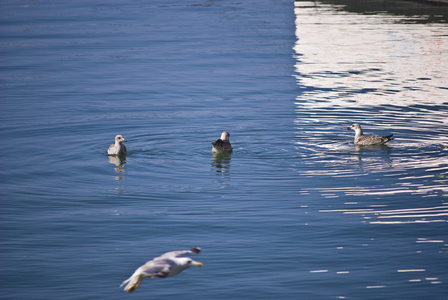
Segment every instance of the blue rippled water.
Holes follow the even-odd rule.
[[[374,12],[353,10],[342,2],[272,1],[77,1],[5,1],[0,4],[1,174],[0,299],[320,299],[447,299],[448,289],[448,205],[448,173],[447,28],[445,7],[420,4],[413,13],[382,9]],[[169,250],[187,249],[200,246],[203,268],[191,268],[174,277],[156,280],[147,279],[129,296],[118,286],[146,261]],[[366,134],[394,134],[395,139],[383,147],[354,147],[353,133],[346,128],[356,121],[362,125]],[[124,162],[107,156],[107,148],[117,133],[127,138],[128,154]],[[231,155],[212,155],[211,142],[219,137],[223,129],[229,131],[234,151]]]

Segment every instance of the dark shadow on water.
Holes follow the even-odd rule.
[[[367,14],[388,14],[408,17],[406,18],[400,18],[399,23],[420,23],[424,24],[431,23],[448,23],[448,0],[386,0],[367,0],[363,1],[355,0],[323,0],[319,1],[315,1],[318,10],[319,3],[337,5],[340,10],[356,13]],[[295,1],[299,3],[303,1]]]

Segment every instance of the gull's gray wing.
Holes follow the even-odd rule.
[[[171,251],[164,254],[158,257],[159,258],[160,258],[179,257],[183,255],[190,254],[199,254],[201,251],[201,249],[197,247],[194,247],[189,250],[185,250]]]
[[[372,145],[383,144],[391,140],[393,140],[392,135],[384,136],[364,136],[364,135],[360,137],[358,141],[358,144],[363,145]]]
[[[376,136],[361,136],[363,137],[359,139],[359,142],[364,144],[367,145],[378,144],[382,142],[382,139],[380,137]]]
[[[171,265],[170,260],[166,259],[162,259],[158,258],[148,262],[144,265],[139,268],[141,273],[146,277],[158,278],[162,278],[167,277],[171,270]]]

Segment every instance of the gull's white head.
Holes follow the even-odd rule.
[[[185,266],[188,267],[195,266],[199,266],[199,267],[203,266],[203,264],[192,259],[187,257],[178,257],[180,258],[176,258],[176,259],[180,264]]]
[[[223,131],[221,135],[221,138],[219,138],[223,141],[229,141],[229,137],[230,135],[227,131]]]
[[[172,274],[170,275],[174,275],[181,272],[186,269],[192,266],[198,266],[200,267],[204,265],[200,262],[198,262],[188,257],[177,257],[171,259],[174,264],[172,264]]]
[[[362,133],[362,130],[360,125],[356,123],[353,124],[349,127],[347,127],[347,131],[348,130],[352,129],[353,130],[358,134],[358,133]]]
[[[115,140],[115,141],[119,143],[123,142],[127,142],[127,140],[121,135],[116,135]]]

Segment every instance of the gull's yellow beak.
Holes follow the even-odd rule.
[[[204,264],[200,262],[196,262],[192,265],[202,267],[203,265]]]

